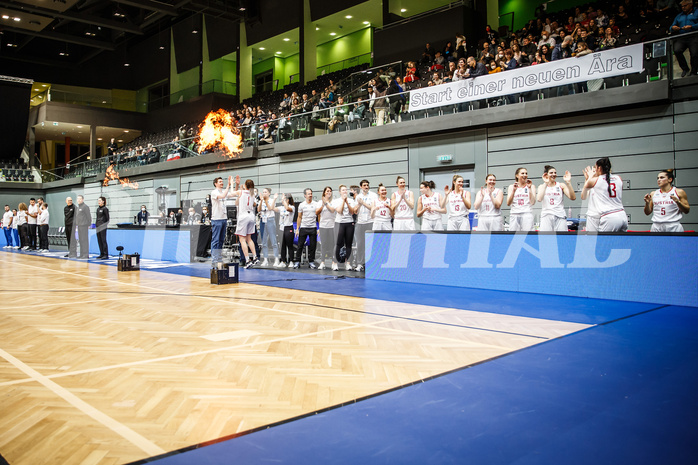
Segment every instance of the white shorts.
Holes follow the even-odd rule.
[[[601,232],[623,232],[627,231],[628,227],[628,221],[627,216],[624,210],[620,211],[603,215],[600,217],[599,230]]]
[[[469,231],[470,229],[469,218],[466,216],[461,216],[459,217],[449,217],[447,224],[447,231]]]
[[[250,215],[239,216],[237,219],[237,224],[235,232],[235,235],[240,236],[248,236],[255,233],[256,228],[255,215],[250,214]]]
[[[502,231],[502,216],[479,216],[478,220],[477,229],[479,231]]]
[[[442,221],[440,218],[432,220],[422,218],[421,231],[443,231]]]
[[[393,229],[392,225],[390,221],[374,221],[373,224],[372,230],[377,231],[389,231]]]
[[[600,227],[600,217],[596,216],[587,216],[586,219],[586,231],[589,232],[598,232]]]
[[[559,217],[552,215],[541,216],[540,225],[540,231],[568,231],[567,223],[567,219],[563,217]]]
[[[532,231],[534,227],[534,218],[533,213],[527,213],[511,214],[509,221],[509,231]]]
[[[679,233],[684,232],[683,226],[678,222],[673,222],[653,223],[651,228],[651,232],[672,232]]]
[[[400,219],[402,218],[395,218],[393,224],[393,230],[398,231],[412,231],[416,230],[414,220],[411,218]]]

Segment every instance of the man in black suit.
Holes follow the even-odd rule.
[[[64,207],[64,219],[65,231],[68,248],[68,253],[64,257],[73,258],[77,258],[77,244],[75,241],[75,216],[76,208],[71,197],[66,197],[66,207]]]

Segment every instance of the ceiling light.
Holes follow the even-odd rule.
[[[37,92],[41,89],[32,89],[36,92]]]
[[[277,51],[276,54],[281,54],[282,52],[281,51]]]
[[[124,140],[121,139],[117,140],[117,142],[124,142],[122,141]]]
[[[2,17],[2,19],[8,19],[10,18],[9,15],[3,14]]]
[[[124,63],[124,67],[129,67],[130,65],[130,63]]]
[[[368,21],[363,21],[364,26],[365,25],[369,25],[371,23]]]
[[[192,31],[193,34],[198,34],[199,31],[195,29],[193,30]]]
[[[99,141],[103,140],[103,138],[97,138],[98,142]]]
[[[407,11],[407,10],[403,8],[404,9],[399,10],[403,13]]]
[[[291,40],[288,38],[285,38],[282,40],[287,42]]]
[[[47,85],[43,84],[42,83],[42,87],[47,87]]]
[[[18,17],[13,17],[13,20],[17,22],[21,21],[22,20]]]
[[[347,19],[351,19],[354,17],[351,15],[346,15],[345,18]]]
[[[315,28],[316,32],[317,31],[321,29],[318,27]]]
[[[331,32],[330,34],[331,36],[335,36],[337,34],[335,32]]]
[[[241,7],[240,6],[239,11],[243,12],[241,11],[246,11],[246,8],[245,7]]]
[[[265,47],[259,47],[259,50],[265,50]]]
[[[165,48],[165,47],[161,45],[159,48],[159,50],[164,50]]]
[[[75,127],[79,128],[83,128],[83,126],[79,125]]]
[[[58,126],[58,122],[53,122],[53,126]]]

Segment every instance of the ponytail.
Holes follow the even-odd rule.
[[[606,177],[607,187],[609,196],[611,196],[612,192],[610,184],[611,162],[608,157],[604,157],[596,161],[596,166],[600,167],[602,172]]]
[[[670,180],[671,180],[670,184],[673,185],[675,180],[675,170],[673,169],[666,169],[659,172],[665,173]]]

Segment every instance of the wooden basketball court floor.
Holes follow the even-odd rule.
[[[297,288],[250,284],[211,286],[207,279],[156,271],[118,272],[114,266],[3,252],[0,256],[0,400],[0,454],[11,464],[114,464],[138,461],[276,425],[336,406],[352,405],[356,400],[368,398],[560,338],[595,326],[591,318],[585,323],[452,307],[447,297],[441,302],[414,303],[400,295],[369,298],[332,292],[345,283],[307,281]],[[204,463],[199,460],[184,459],[183,463]]]

